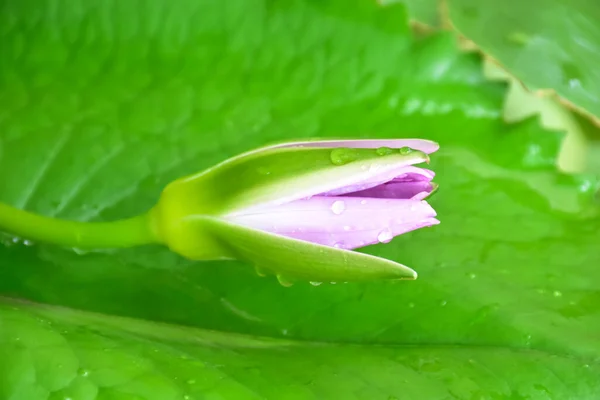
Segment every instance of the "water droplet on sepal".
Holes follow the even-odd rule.
[[[399,149],[399,153],[403,155],[407,155],[413,152],[413,149],[405,146]]]
[[[358,159],[359,155],[358,151],[356,149],[346,148],[338,148],[332,150],[330,154],[330,159],[333,164],[338,165],[344,165]]]
[[[287,277],[285,277],[281,275],[277,275],[277,279],[282,286],[287,287],[291,287],[295,282],[291,279]]]
[[[376,154],[380,156],[383,156],[391,154],[393,151],[391,148],[387,147],[381,147],[377,149],[376,150]]]

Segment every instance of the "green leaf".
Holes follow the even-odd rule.
[[[343,398],[348,399],[452,398],[573,398],[593,398],[593,388],[600,376],[600,366],[582,363],[569,357],[550,355],[534,350],[427,344],[419,347],[347,345],[256,337],[171,326],[4,300],[0,306],[0,324],[9,326],[0,333],[4,354],[0,361],[1,378],[0,395],[4,398],[51,399],[185,399],[208,398],[262,399],[266,398],[297,399]],[[515,363],[520,366],[520,373],[510,373]]]
[[[165,185],[172,180],[202,170],[239,153],[275,141],[307,137],[429,138],[442,144],[431,163],[441,190],[431,199],[442,224],[364,250],[413,267],[420,274],[417,281],[282,287],[274,278],[259,278],[248,265],[235,262],[189,262],[158,246],[106,252],[87,252],[7,240],[0,248],[0,294],[84,311],[5,302],[0,311],[2,397],[9,393],[20,399],[79,397],[104,398],[278,398],[385,398],[593,398],[598,389],[600,310],[598,283],[600,224],[593,196],[598,184],[592,177],[561,175],[554,169],[561,136],[541,129],[534,118],[509,126],[501,120],[506,85],[485,81],[478,55],[458,53],[452,35],[442,34],[419,40],[411,38],[402,6],[379,7],[373,1],[167,1],[113,2],[72,0],[67,8],[51,0],[6,0],[0,17],[1,51],[0,64],[0,201],[43,214],[82,220],[111,220],[137,215],[153,206]],[[29,334],[36,351],[15,342]],[[77,376],[78,368],[90,368],[90,381]],[[100,381],[92,380],[91,368],[100,369]],[[195,379],[198,390],[186,382]]]
[[[449,17],[456,29],[473,41],[486,53],[495,58],[531,90],[552,89],[561,97],[567,100],[588,115],[596,118],[600,117],[600,73],[597,67],[600,62],[600,26],[597,22],[600,18],[600,8],[595,0],[578,0],[566,2],[555,0],[520,1],[516,0],[484,3],[476,0],[449,0]]]
[[[379,0],[379,4],[386,6],[399,3],[405,5],[412,20],[426,25],[432,27],[437,27],[440,23],[439,13],[440,1],[436,0]]]

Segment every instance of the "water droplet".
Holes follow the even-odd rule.
[[[20,242],[20,238],[18,237],[13,237],[12,239],[12,243],[16,244]]]
[[[409,308],[414,308],[415,306],[416,305],[412,302],[408,303],[408,305]]]
[[[589,368],[589,364],[585,364],[584,363],[583,368]]]
[[[553,293],[554,296],[556,297],[560,297],[562,296],[562,292],[561,292],[557,290],[556,289]]]
[[[331,209],[334,214],[339,215],[345,210],[345,205],[344,201],[338,200],[334,202],[333,202],[331,206]]]
[[[561,65],[561,68],[564,82],[572,89],[576,88],[581,87],[581,82],[582,76],[581,71],[577,65],[571,62],[568,62]]]
[[[270,175],[271,173],[271,171],[266,167],[259,167],[258,166],[257,171],[260,175]]]
[[[286,329],[282,329],[282,331],[281,331],[283,335],[288,335],[288,330]]]
[[[330,284],[334,285],[338,283],[336,282],[330,282]]]
[[[405,155],[409,154],[413,152],[413,149],[409,148],[411,147],[404,147],[400,148],[399,151],[400,154]]]
[[[367,204],[367,200],[362,200],[361,199],[360,204],[363,205]]]
[[[377,164],[371,164],[369,167],[369,172],[373,173],[380,169],[381,165]]]
[[[196,383],[197,382],[193,379],[189,379],[187,382],[187,384],[190,384],[191,385]]]
[[[523,32],[516,31],[509,34],[508,34],[506,38],[509,42],[518,46],[524,46],[529,42],[531,38],[530,37],[527,33]]]
[[[474,279],[476,278],[476,274],[474,273],[469,273],[468,276],[470,279]]]
[[[440,304],[442,307],[447,305],[447,301],[443,300],[440,302]]]
[[[377,238],[380,243],[388,243],[392,240],[393,236],[393,235],[390,229],[388,228],[386,228],[378,234]]]
[[[85,369],[80,369],[78,372],[79,376],[83,377],[87,377],[89,375],[89,371]]]
[[[191,397],[188,395],[184,395],[183,399],[186,400],[191,400]]]
[[[310,284],[314,286],[318,286],[322,284],[322,282],[310,281]]]
[[[277,275],[277,279],[282,286],[287,287],[291,287],[294,283],[292,280],[281,275]]]
[[[338,249],[343,247],[343,243],[341,242],[337,242],[333,244],[334,249],[335,248],[339,248]]]
[[[359,154],[356,149],[344,148],[338,148],[332,150],[330,154],[330,159],[333,164],[338,165],[344,165],[358,159]]]
[[[84,249],[78,248],[72,248],[72,249],[76,254],[81,255],[85,255],[89,253],[89,251]]]
[[[259,267],[255,267],[255,270],[258,276],[263,277],[267,276],[267,270],[266,270],[263,268]]]
[[[34,244],[34,242],[30,240],[24,240],[23,243],[25,246],[33,246]]]
[[[383,156],[391,154],[393,151],[391,148],[387,147],[381,147],[377,149],[376,150],[376,154],[380,155],[378,156]]]
[[[351,227],[347,225],[345,225],[344,227],[343,225],[343,230],[347,232],[351,230]]]

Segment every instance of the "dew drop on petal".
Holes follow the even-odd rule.
[[[351,227],[347,225],[345,225],[344,227],[343,225],[343,230],[347,232],[351,230]]]
[[[373,173],[380,169],[381,165],[377,164],[371,164],[369,167],[369,172]]]
[[[334,249],[335,248],[339,248],[338,249],[343,247],[343,243],[339,242],[337,242],[333,244]]]
[[[360,204],[363,205],[367,204],[367,200],[362,200],[361,199]]]
[[[380,243],[388,243],[392,240],[393,236],[393,235],[390,229],[388,228],[386,228],[378,234],[377,238]]]
[[[337,215],[340,215],[345,209],[345,205],[344,201],[338,200],[334,202],[333,201],[331,208],[332,212]]]

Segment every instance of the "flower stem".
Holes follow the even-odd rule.
[[[110,222],[80,222],[47,217],[21,210],[0,202],[0,231],[15,235],[21,238],[45,243],[85,249],[122,248],[160,242],[152,227],[149,215],[145,214],[127,219]]]

